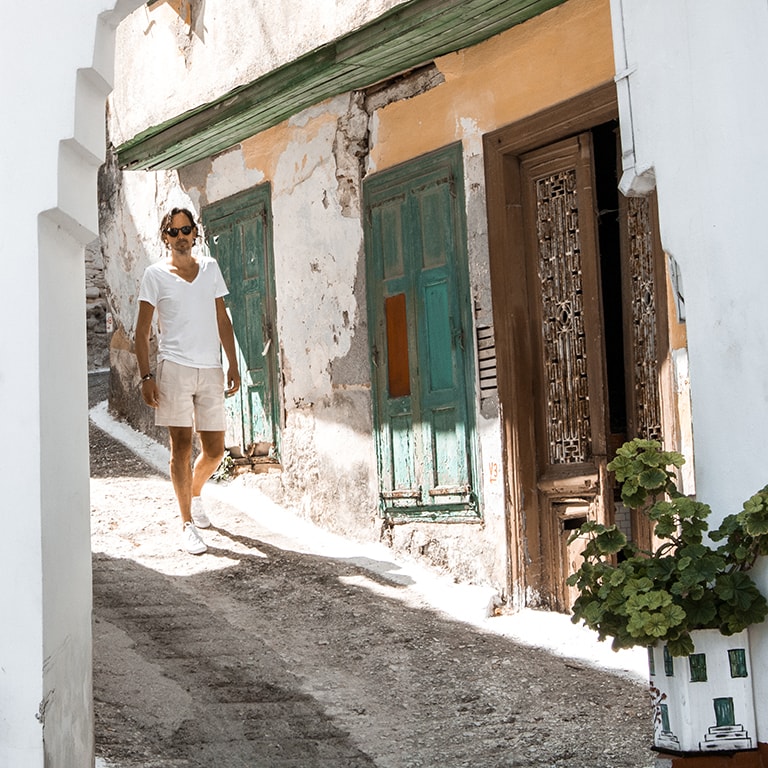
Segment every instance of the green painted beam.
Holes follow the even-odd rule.
[[[210,102],[144,131],[117,148],[118,164],[125,169],[160,169],[179,168],[222,151],[289,118],[304,109],[341,93],[362,88],[427,62],[437,57],[481,42],[560,4],[566,0],[411,0],[366,25]]]

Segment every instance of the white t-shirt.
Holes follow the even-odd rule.
[[[167,360],[190,367],[207,368],[221,367],[221,354],[215,303],[217,298],[227,295],[228,291],[216,260],[208,256],[198,258],[199,270],[195,280],[189,282],[172,273],[168,262],[164,260],[148,266],[143,276],[139,293],[139,301],[146,301],[156,309],[158,325],[158,359]]]

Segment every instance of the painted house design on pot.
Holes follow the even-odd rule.
[[[654,747],[660,750],[679,753],[746,750],[755,748],[755,719],[748,639],[746,631],[729,637],[723,636],[716,630],[700,630],[694,639],[696,652],[686,657],[671,657],[666,646],[655,646],[648,649],[651,690],[655,705],[654,732]]]

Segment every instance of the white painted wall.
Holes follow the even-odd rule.
[[[617,73],[629,68],[628,89],[620,84],[622,139],[634,138],[634,157],[638,171],[654,169],[658,190],[662,244],[681,266],[685,292],[692,396],[697,496],[712,505],[715,519],[740,510],[744,500],[768,482],[768,464],[765,459],[765,436],[768,432],[768,378],[766,374],[768,323],[765,316],[768,258],[765,231],[768,158],[764,150],[768,108],[768,48],[768,6],[764,0],[738,0],[726,5],[716,0],[611,0]],[[768,684],[768,627],[751,631],[756,691],[765,691]],[[758,738],[768,743],[768,707],[764,696],[758,696]],[[761,564],[758,577],[764,592],[768,594],[768,566]],[[625,145],[624,153],[631,164],[630,147]]]
[[[170,3],[157,3],[143,7],[122,24],[118,33],[114,103],[117,117],[110,127],[110,134],[116,146],[147,128],[161,123],[240,85],[248,83],[282,65],[369,22],[405,0],[317,0],[301,3],[299,13],[294,0],[207,0],[180,5],[194,7],[190,20],[180,18]],[[142,92],[142,110],[131,109],[136,92]],[[127,40],[141,40],[141,56],[136,56],[135,45],[122,43]],[[222,77],[224,71],[227,75],[227,88],[222,92]]]
[[[82,768],[93,763],[91,680],[91,606],[84,280],[83,246],[95,237],[97,208],[95,174],[104,151],[104,102],[111,73],[111,18],[133,9],[139,0],[121,2],[122,10],[113,14],[111,4],[101,0],[80,0],[75,4],[44,0],[37,4],[11,3],[4,11],[0,34],[0,70],[7,115],[0,123],[0,166],[4,170],[0,218],[3,298],[0,302],[0,415],[4,440],[0,443],[2,516],[0,601],[3,629],[0,633],[0,766]]]

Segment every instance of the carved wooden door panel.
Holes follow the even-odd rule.
[[[664,441],[666,431],[674,446],[676,420],[673,414],[664,415],[664,400],[671,401],[669,391],[675,385],[662,379],[661,362],[668,354],[668,317],[665,299],[666,291],[665,257],[662,250],[658,232],[656,194],[645,197],[625,198],[619,194],[619,207],[622,237],[621,253],[623,282],[622,291],[625,305],[624,346],[626,353],[627,439],[634,437]],[[653,545],[653,525],[644,515],[632,510],[630,521],[631,538],[642,549],[651,549]]]
[[[540,521],[539,573],[542,580],[539,603],[565,611],[572,600],[564,583],[579,554],[578,545],[566,544],[571,532],[587,519],[605,520],[610,509],[612,489],[607,484],[607,416],[604,351],[602,334],[600,265],[596,227],[591,136],[587,133],[521,156],[520,163],[524,229],[526,233],[527,277],[532,358],[533,432],[536,448],[535,473]]]

